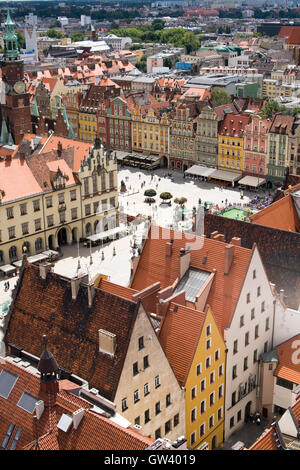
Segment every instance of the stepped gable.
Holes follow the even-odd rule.
[[[100,394],[113,402],[132,331],[137,313],[137,304],[96,288],[92,306],[89,308],[87,287],[80,285],[76,300],[72,300],[70,281],[54,273],[48,273],[46,280],[42,279],[37,266],[26,264],[23,271],[15,300],[11,307],[11,313],[6,335],[5,341],[8,346],[12,344],[36,356],[40,356],[40,347],[31,339],[46,334],[48,339],[48,347],[56,358],[58,364],[62,364],[64,368],[88,381],[91,387],[99,389]],[[113,357],[99,352],[99,329],[103,329],[116,335],[116,350]]]

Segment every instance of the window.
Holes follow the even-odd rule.
[[[253,307],[251,310],[251,320],[255,318],[255,310]]]
[[[219,376],[220,378],[223,374],[223,364],[219,366]]]
[[[237,414],[237,422],[241,421],[242,412],[240,409]]]
[[[155,414],[157,415],[161,412],[161,408],[160,401],[156,403],[155,406]]]
[[[245,346],[248,346],[249,344],[249,333],[248,331],[245,335]]]
[[[200,414],[203,414],[205,412],[206,406],[205,407],[206,403],[206,400],[202,400],[204,401],[201,401],[200,406]]]
[[[165,434],[169,433],[171,430],[171,422],[169,419],[165,424]]]
[[[235,379],[237,376],[237,365],[234,365],[232,369],[232,379]]]
[[[14,217],[13,212],[13,207],[10,207],[6,209],[7,217],[7,219],[13,218]]]
[[[192,400],[196,398],[196,394],[197,388],[196,386],[192,388],[191,393],[191,398]]]
[[[238,340],[236,340],[234,341],[233,350],[233,354],[236,354],[238,351]]]
[[[219,349],[215,351],[215,362],[219,360],[220,358],[220,349]]]
[[[249,302],[250,304],[250,293],[247,293],[246,301],[248,305]]]
[[[211,358],[209,355],[206,359],[206,369],[210,367],[211,363]]]
[[[143,361],[144,370],[149,367],[149,356],[147,355],[148,356],[144,356]]]
[[[257,288],[257,296],[258,298],[261,294],[261,288],[259,285]]]
[[[210,406],[213,406],[214,404],[214,393],[213,391],[210,395],[209,400]]]
[[[159,375],[155,377],[155,388],[158,388],[161,384],[160,383],[160,379]]]
[[[191,410],[191,423],[193,423],[196,419],[196,408],[195,408]]]
[[[158,428],[155,432],[155,439],[157,439],[161,438],[161,428]]]
[[[85,206],[85,216],[89,216],[91,213],[91,206],[92,205],[88,204],[86,205]]]
[[[214,383],[215,377],[215,372],[214,371],[210,373],[210,384]]]
[[[147,384],[144,384],[144,396],[147,396],[150,392],[150,388],[149,383],[145,383]]]
[[[244,371],[248,369],[248,357],[245,357],[244,360],[244,368],[243,369]]]
[[[60,213],[59,211],[59,215],[60,223],[65,223],[66,219],[66,215],[65,217],[66,212],[65,211],[61,211]]]
[[[127,398],[123,398],[122,401],[122,411],[124,411],[128,408],[127,403]]]
[[[194,431],[191,435],[191,445],[195,444],[196,438],[196,432]]]
[[[94,194],[97,193],[98,190],[97,185],[97,174],[94,173],[92,176],[93,194],[94,192]]]
[[[34,211],[39,211],[40,209],[40,200],[34,200],[33,203],[33,207]]]
[[[268,369],[272,371],[273,369],[273,365],[271,362],[268,367]]]
[[[244,316],[243,314],[240,318],[240,327],[243,327],[244,325]]]
[[[231,406],[234,406],[236,402],[236,392],[233,392],[232,395],[232,399]]]
[[[166,407],[170,406],[171,404],[171,394],[167,394],[166,397]]]
[[[220,385],[218,389],[218,397],[219,399],[223,397],[223,385]]]
[[[256,340],[259,336],[259,325],[256,325],[255,328],[255,338]]]
[[[21,204],[20,207],[20,215],[24,215],[27,214],[27,204]]]
[[[200,437],[202,437],[205,433],[205,424],[203,424],[205,423],[201,424],[200,429]]]
[[[201,392],[205,390],[206,379],[203,379],[200,384]]]
[[[41,219],[36,219],[34,220],[35,226],[35,231],[41,230]]]
[[[268,341],[264,343],[264,352],[267,352],[268,348]]]
[[[210,349],[211,347],[211,339],[208,339],[206,342],[206,350]]]
[[[88,178],[84,178],[84,195],[88,195],[89,193],[89,183]]]
[[[206,330],[206,336],[212,335],[211,334],[211,325],[207,325]]]
[[[218,421],[222,419],[222,408],[219,408],[217,413]]]
[[[140,400],[139,391],[140,390],[136,390],[134,393],[134,403],[136,403]]]
[[[230,420],[230,428],[234,427],[234,418],[233,416]]]
[[[253,270],[253,279],[256,279],[256,270]]]
[[[133,376],[137,375],[139,373],[138,368],[138,362],[135,362],[133,365]]]
[[[75,201],[76,199],[76,190],[71,190],[70,193],[70,201]]]
[[[174,417],[174,421],[173,419],[174,423],[174,427],[176,427],[179,423],[179,414],[176,414]]]
[[[214,415],[212,415],[209,419],[209,428],[211,429],[214,425]]]
[[[268,331],[270,329],[269,322],[269,318],[270,317],[266,318],[265,331]]]
[[[23,223],[22,226],[22,234],[24,235],[29,233],[28,230],[28,225],[30,224],[26,223]]]
[[[8,229],[8,233],[9,239],[15,238],[15,227],[9,227]]]
[[[263,313],[265,310],[265,304],[264,300],[261,304],[261,312]]]
[[[145,424],[149,422],[150,420],[150,411],[151,410],[147,409],[144,414],[144,422]]]
[[[256,363],[257,361],[257,350],[255,350],[253,354],[253,363]]]
[[[196,368],[196,374],[198,377],[201,373],[202,369],[202,365],[201,363],[197,365]]]
[[[52,207],[52,197],[46,197],[46,207],[48,208]]]
[[[64,203],[64,193],[60,193],[58,196],[58,200],[59,204]]]
[[[279,377],[277,377],[276,381],[276,385],[283,387],[290,390],[293,390],[293,383],[289,381]]]

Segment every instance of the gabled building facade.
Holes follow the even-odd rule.
[[[267,172],[266,178],[268,188],[278,184],[279,185],[283,183],[289,166],[288,147],[289,149],[288,141],[295,118],[291,116],[285,116],[278,113],[273,119],[268,135],[268,149]]]
[[[268,131],[271,124],[271,120],[263,120],[258,116],[253,116],[250,123],[245,126],[244,137],[244,151],[243,174],[248,175],[263,177],[266,175],[266,165],[268,145]]]
[[[207,106],[201,110],[201,114],[196,118],[197,126],[196,135],[195,133],[194,149],[195,155],[194,159],[196,164],[203,165],[210,167],[217,168],[218,162],[218,122],[217,117],[212,108]]]
[[[250,117],[247,115],[227,113],[221,125],[219,132],[218,161],[219,168],[236,171],[241,173],[243,169],[244,147],[244,133],[245,127],[249,122]]]

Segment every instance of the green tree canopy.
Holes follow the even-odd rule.
[[[173,65],[171,59],[168,57],[166,57],[163,61],[163,66],[165,67],[169,67],[171,69]]]
[[[181,198],[176,198],[175,197],[174,202],[177,204],[181,206],[182,206],[187,202],[187,198],[183,197],[179,197]]]
[[[264,119],[272,119],[276,113],[286,113],[287,111],[286,107],[284,105],[280,105],[277,101],[273,100],[269,100],[266,104],[262,110],[261,114]]]
[[[50,38],[57,38],[59,39],[63,37],[63,34],[62,33],[58,31],[53,28],[51,28],[46,32],[46,36]]]
[[[167,192],[164,192],[160,194],[160,198],[164,201],[167,200],[165,201],[172,199],[172,197],[173,197],[171,193]]]
[[[157,193],[156,192],[154,189],[147,189],[149,190],[145,190],[144,195],[144,196],[149,197],[155,197]]]
[[[158,18],[154,20],[151,25],[152,30],[163,30],[165,25],[165,21],[159,18]]]
[[[230,96],[226,90],[219,88],[214,88],[211,93],[212,97],[213,105],[214,107],[222,105],[231,103],[231,101],[232,101]]]
[[[82,32],[78,32],[74,34],[71,37],[72,42],[76,42],[83,41],[85,36]]]
[[[18,31],[16,33],[18,40],[18,46],[19,50],[22,49],[24,49],[26,44],[25,43],[25,39],[22,33]]]

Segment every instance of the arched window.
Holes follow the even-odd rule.
[[[16,246],[11,246],[9,250],[9,257],[11,261],[16,261],[17,259],[17,250]]]
[[[42,238],[37,238],[35,242],[35,251],[38,252],[42,250]]]
[[[3,251],[0,250],[0,263],[4,262],[3,261]]]
[[[86,228],[86,234],[87,236],[91,234],[91,224],[89,223],[87,223]]]
[[[30,243],[28,242],[24,242],[24,245],[23,243],[22,249],[23,253],[29,254],[30,252]]]

